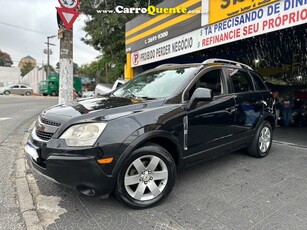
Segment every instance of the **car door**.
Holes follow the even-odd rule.
[[[30,89],[28,89],[28,87],[24,85],[20,85],[20,94],[24,94],[28,91],[30,91]]]
[[[10,92],[13,94],[19,94],[19,85],[15,85],[11,86]]]
[[[225,71],[228,75],[230,86],[230,90],[233,94],[235,99],[235,116],[233,130],[233,148],[237,149],[241,147],[250,141],[260,118],[263,113],[263,98],[261,94],[255,88],[251,77],[248,70],[238,68],[234,67],[226,67],[226,71]]]
[[[196,107],[188,111],[188,119],[187,148],[190,162],[196,161],[218,154],[222,153],[227,150],[231,149],[232,133],[232,127],[234,120],[234,110],[233,110],[235,103],[233,96],[227,94],[226,80],[225,80],[223,72],[220,68],[215,69],[211,69],[201,73],[199,78],[191,86],[188,91],[189,97],[191,97],[196,88],[202,87],[211,89],[214,96],[211,101],[203,102],[199,102]]]

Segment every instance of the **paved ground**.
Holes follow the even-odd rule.
[[[40,206],[46,206],[40,216],[48,216],[48,209],[55,210],[53,203],[48,207],[49,198],[54,201],[56,196],[59,207],[59,218],[53,223],[48,225],[47,229],[51,230],[62,229],[206,229],[241,230],[252,229],[294,229],[307,230],[307,149],[278,144],[274,144],[270,155],[264,159],[256,159],[239,152],[190,168],[180,173],[174,190],[167,200],[158,206],[147,210],[132,210],[122,206],[112,197],[106,201],[82,196],[70,190],[46,180],[40,176],[35,175],[41,195],[39,200]]]
[[[11,229],[23,229],[25,225],[22,219],[17,201],[16,188],[15,163],[17,150],[20,148],[20,143],[24,135],[24,130],[28,128],[35,117],[45,108],[56,103],[56,100],[50,98],[46,99],[42,99],[38,97],[27,97],[13,96],[9,96],[0,96],[0,178],[1,176],[0,185],[0,229],[6,230]]]
[[[300,127],[302,128],[294,127],[278,127],[280,128],[276,128],[274,134],[274,138],[276,141],[285,142],[290,143],[288,144],[293,144],[301,146],[306,146],[307,148],[307,127]]]
[[[82,196],[73,191],[48,181],[42,177],[28,172],[28,179],[41,222],[48,229],[192,229],[221,229],[225,230],[250,229],[298,229],[307,230],[307,224],[307,148],[301,148],[285,144],[280,144],[282,141],[306,146],[306,129],[290,129],[277,128],[275,138],[279,143],[275,143],[269,156],[264,159],[257,159],[247,156],[241,152],[234,153],[188,169],[180,173],[174,190],[167,200],[158,206],[150,209],[140,211],[121,206],[113,197],[106,200],[101,200]],[[24,229],[25,225],[20,214],[16,194],[14,164],[16,152],[23,136],[23,130],[27,128],[41,110],[51,104],[56,103],[56,99],[45,98],[11,97],[0,96],[0,229]],[[5,121],[1,118],[12,118]]]

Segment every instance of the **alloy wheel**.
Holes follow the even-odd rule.
[[[169,174],[168,169],[164,161],[160,158],[156,156],[152,155],[145,155],[147,156],[142,156],[133,161],[129,166],[126,171],[124,181],[124,185],[125,189],[130,196],[135,199],[141,201],[145,201],[150,200],[156,197],[162,193],[165,188],[167,184]]]
[[[260,133],[259,140],[259,148],[262,153],[265,153],[269,148],[271,144],[271,132],[269,128],[265,126],[266,127],[263,127]]]

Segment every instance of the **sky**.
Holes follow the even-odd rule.
[[[58,0],[0,0],[0,49],[10,55],[14,64],[13,66],[17,66],[21,58],[29,55],[36,59],[38,67],[44,64],[47,64],[47,55],[42,52],[46,49],[47,36],[57,35],[58,30],[55,7],[60,7]],[[101,55],[100,53],[90,46],[81,41],[81,38],[85,36],[86,34],[83,29],[86,16],[80,15],[74,24],[73,52],[74,56],[73,61],[79,65],[88,64],[95,60],[97,56]],[[59,60],[59,41],[57,37],[50,40],[50,43],[54,43],[56,46],[51,47],[53,53],[50,57],[50,64],[55,67],[56,64]]]

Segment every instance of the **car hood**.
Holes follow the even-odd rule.
[[[141,111],[145,109],[155,108],[161,106],[165,100],[158,100],[148,101],[140,99],[119,98],[115,97],[103,97],[97,98],[83,99],[69,103],[55,106],[48,109],[43,112],[40,117],[47,120],[63,124],[67,121],[80,116],[84,119],[89,118],[99,117],[103,119],[108,120],[116,118],[122,116],[130,114],[137,111]]]

